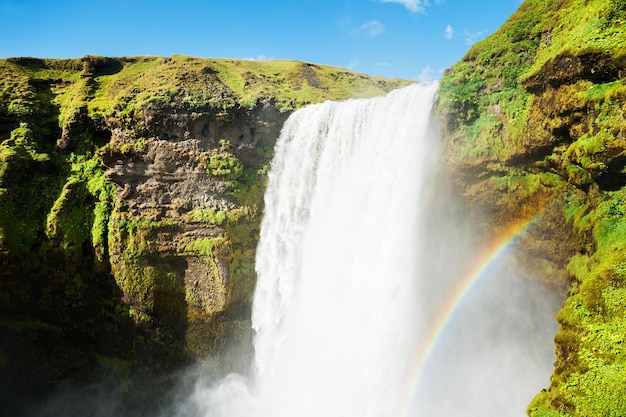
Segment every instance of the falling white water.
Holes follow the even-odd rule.
[[[258,281],[253,311],[259,405],[262,416],[347,416],[376,417],[391,416],[397,410],[414,342],[410,328],[411,312],[415,302],[414,285],[420,256],[416,246],[419,234],[419,203],[428,164],[425,159],[432,157],[425,139],[432,104],[437,85],[414,86],[395,91],[382,98],[315,105],[295,113],[286,123],[277,144],[265,198],[265,212],[257,255]]]
[[[458,318],[418,374],[414,368],[416,354],[433,342],[425,337],[441,306],[470,265],[479,240],[444,182],[440,180],[437,140],[429,121],[437,84],[409,86],[379,98],[319,104],[297,111],[288,119],[277,142],[265,198],[265,211],[257,254],[258,280],[253,309],[255,359],[252,379],[234,374],[218,382],[196,375],[193,393],[184,401],[176,402],[177,417],[463,417],[522,416],[532,395],[547,385],[553,359],[552,347],[554,300],[520,280],[511,269],[500,269],[485,279],[459,308]]]

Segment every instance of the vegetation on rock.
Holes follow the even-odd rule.
[[[522,256],[531,274],[568,287],[566,303],[557,318],[561,328],[555,338],[557,358],[550,385],[533,400],[527,412],[533,417],[626,416],[626,349],[623,342],[626,337],[625,283],[626,279],[626,93],[626,4],[623,0],[526,0],[511,18],[493,35],[472,47],[463,60],[447,71],[441,83],[439,113],[446,116],[445,156],[453,174],[466,196],[479,207],[494,224],[493,234],[510,222],[538,214],[541,219],[521,243]]]
[[[116,376],[128,393],[128,376],[148,370],[164,371],[190,360],[202,359],[224,351],[234,340],[250,341],[250,303],[255,281],[254,258],[263,207],[262,197],[273,145],[290,111],[308,104],[330,99],[377,96],[408,82],[374,78],[342,69],[289,61],[244,61],[194,58],[184,56],[115,58],[89,56],[79,59],[10,58],[0,61],[0,335],[1,402],[27,392],[43,392],[74,379],[84,381],[103,373]]]

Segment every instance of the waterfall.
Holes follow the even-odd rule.
[[[547,385],[554,357],[552,352],[553,318],[558,304],[534,285],[519,279],[509,262],[501,259],[466,297],[444,313],[447,317],[460,316],[431,331],[441,309],[478,252],[480,240],[441,176],[437,136],[430,115],[437,84],[408,86],[375,99],[320,103],[295,112],[287,121],[278,140],[270,172],[256,263],[258,278],[252,315],[255,355],[251,380],[235,374],[217,383],[197,382],[194,394],[178,415],[216,417],[381,417],[522,416],[533,395]]]
[[[265,212],[257,258],[258,281],[253,311],[257,376],[260,397],[267,416],[386,416],[395,413],[413,347],[411,323],[416,300],[415,285],[420,257],[417,247],[420,234],[419,209],[433,155],[425,138],[437,85],[403,88],[377,99],[328,102],[298,111],[287,121],[277,145],[265,198]]]

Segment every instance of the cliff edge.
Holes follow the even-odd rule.
[[[519,265],[525,275],[563,290],[567,298],[557,317],[560,327],[555,339],[556,360],[550,386],[537,395],[527,410],[531,416],[626,416],[626,232],[626,44],[626,2],[622,0],[527,0],[495,34],[472,47],[463,60],[446,72],[440,84],[438,111],[445,127],[444,158],[455,182],[491,234],[496,236],[514,224],[529,224],[518,246]]]
[[[255,281],[254,259],[260,224],[267,169],[282,125],[293,110],[314,102],[381,95],[408,82],[370,77],[342,69],[289,61],[243,61],[180,56],[111,58],[87,56],[81,59],[10,58],[0,61],[0,336],[0,391],[7,402],[23,394],[38,397],[74,381],[79,384],[108,375],[120,383],[113,389],[127,394],[130,375],[167,372],[181,365],[221,354],[235,346],[251,346],[250,308]]]

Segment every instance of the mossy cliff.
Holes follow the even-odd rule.
[[[519,243],[520,268],[530,277],[544,280],[567,292],[564,306],[557,317],[560,327],[555,339],[556,361],[549,387],[537,395],[529,406],[528,413],[534,417],[597,416],[625,416],[626,410],[626,0],[526,0],[511,18],[493,35],[472,47],[463,60],[446,72],[440,84],[439,114],[445,117],[444,157],[454,179],[495,236],[514,224],[528,222],[529,226]]]
[[[24,391],[39,394],[68,381],[86,379],[108,373],[119,379],[144,370],[166,371],[187,362],[223,353],[233,341],[250,343],[250,306],[255,280],[254,261],[267,169],[281,126],[292,110],[313,102],[380,95],[407,82],[368,77],[341,69],[297,62],[214,60],[176,56],[169,58],[89,58],[61,60],[22,58],[0,60],[0,355],[1,391],[5,400]]]

